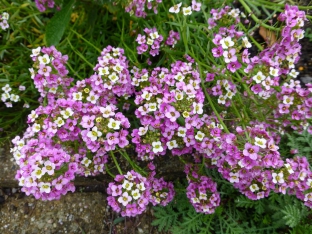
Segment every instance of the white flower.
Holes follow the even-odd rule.
[[[243,37],[242,39],[242,43],[245,48],[251,48],[252,46],[247,37]]]
[[[288,170],[289,174],[293,174],[294,172],[290,164],[286,163],[285,165],[284,163],[285,168]]]
[[[132,191],[131,194],[134,200],[136,200],[141,197],[139,196],[141,195],[138,189],[136,189]]]
[[[259,189],[258,185],[257,184],[253,184],[249,187],[252,192],[258,191]]]
[[[94,126],[91,131],[88,132],[87,135],[91,140],[91,141],[95,141],[98,137],[102,136],[102,133],[99,131],[98,130],[96,126]]]
[[[153,111],[153,112],[157,110],[157,103],[149,103],[148,106],[148,111]]]
[[[197,141],[202,141],[205,136],[205,134],[203,132],[199,131],[198,131],[195,137],[195,139],[199,140]]]
[[[171,7],[169,10],[170,13],[179,13],[181,5],[182,5],[182,3],[178,3],[180,4],[177,4]]]
[[[204,104],[200,103],[193,102],[193,113],[196,114],[196,113],[199,114],[203,114],[203,105]]]
[[[275,183],[280,183],[280,184],[284,183],[283,172],[279,172],[281,173],[276,174],[278,173],[272,173],[273,180],[272,178],[273,183],[277,184]]]
[[[223,106],[226,102],[226,96],[222,95],[220,95],[218,99],[218,103],[221,104],[223,104]]]
[[[87,167],[92,163],[92,161],[86,157],[85,156],[81,162],[81,163]]]
[[[128,181],[128,180],[125,179],[122,185],[122,189],[123,188],[127,190],[131,190],[131,189],[133,185],[133,183]]]
[[[29,68],[29,72],[31,73],[31,77],[33,80],[36,74],[33,68]]]
[[[33,176],[39,179],[43,176],[43,172],[41,168],[39,167],[38,167],[30,174]]]
[[[71,108],[67,107],[69,108],[66,108],[66,110],[62,110],[60,113],[64,119],[68,119],[69,117],[73,115],[74,112],[73,112]]]
[[[143,182],[139,183],[141,184],[136,184],[136,187],[141,191],[145,191],[146,190],[145,186]]]
[[[312,201],[312,193],[309,193],[305,194],[304,202],[305,201]]]
[[[191,15],[192,14],[192,10],[191,6],[187,7],[183,7],[182,9],[183,11],[183,15],[187,16],[185,15]]]
[[[144,90],[141,96],[142,98],[146,100],[150,100],[151,96],[152,96],[148,91]]]
[[[171,140],[173,141],[168,141],[166,144],[169,150],[174,149],[172,148],[177,148],[178,146],[177,142],[175,141],[177,140]]]
[[[153,45],[154,40],[150,38],[149,37],[146,43],[148,45]]]
[[[296,78],[299,74],[299,72],[298,72],[294,69],[292,69],[289,74],[291,76],[294,78]]]
[[[125,67],[121,66],[118,62],[113,68],[113,70],[114,70],[118,73],[120,73],[123,69]]]
[[[181,72],[178,72],[174,77],[175,79],[179,81],[183,81],[185,77],[184,74],[183,76]]]
[[[148,129],[148,127],[146,126],[144,127],[140,127],[138,133],[138,135],[142,136],[146,134]]]
[[[48,55],[46,54],[43,55],[45,56],[39,56],[38,59],[40,64],[46,64],[50,63],[50,59]]]
[[[118,75],[114,72],[113,73],[108,76],[108,77],[112,82],[116,82],[118,79],[119,81],[119,79]]]
[[[177,91],[176,90],[175,95],[176,100],[182,100],[183,98],[183,92]]]
[[[256,145],[262,148],[266,148],[266,144],[267,140],[263,138],[261,138],[255,137],[255,145]]]
[[[181,137],[185,137],[186,135],[186,128],[182,127],[179,127],[178,130],[178,136]]]
[[[32,126],[32,130],[35,132],[39,132],[41,128],[41,125],[36,123]]]
[[[35,111],[36,110],[32,110],[30,114],[28,115],[28,119],[32,122],[34,122],[38,116]]]
[[[99,96],[97,95],[92,91],[88,94],[90,95],[85,99],[88,101],[92,103],[92,104],[96,104],[97,99],[98,101]]]
[[[228,49],[230,47],[234,46],[234,42],[232,41],[231,37],[227,36],[229,37],[223,38],[221,39],[220,42],[223,49]]]
[[[104,107],[100,107],[100,110],[103,115],[101,115],[105,118],[107,118],[111,116],[113,116],[116,114],[112,111],[112,107],[108,105],[109,106]]]
[[[58,127],[60,127],[64,125],[65,124],[64,120],[60,117],[59,117],[54,121],[55,125],[56,123]]]
[[[271,75],[275,77],[277,77],[279,72],[280,71],[276,68],[270,67],[270,73],[269,71],[270,75]]]
[[[266,77],[266,75],[265,77],[261,71],[259,71],[256,75],[251,78],[258,84],[262,82]]]
[[[73,93],[73,100],[78,100],[76,101],[82,100],[82,93],[80,92],[76,92],[78,93]]]
[[[230,172],[229,176],[230,174],[230,182],[232,183],[236,183],[234,182],[238,183],[239,181],[239,174],[238,173],[234,173]]]
[[[36,49],[32,49],[32,55],[31,53],[30,57],[38,56],[40,54],[41,48],[42,47],[37,47]]]
[[[2,15],[2,19],[4,20],[8,20],[9,18],[9,14],[7,12],[3,12]]]
[[[98,74],[101,75],[108,75],[109,74],[109,70],[108,67],[99,67],[98,70]]]
[[[11,94],[10,96],[10,100],[14,102],[18,102],[19,100],[19,96],[14,94]]]
[[[51,184],[49,183],[40,182],[38,185],[40,187],[40,191],[41,193],[45,192],[46,193],[50,193],[51,191],[51,186],[50,188]]]
[[[239,16],[240,10],[238,9],[233,9],[227,14],[229,15],[233,17],[233,18],[237,18]]]
[[[311,189],[312,187],[312,179],[308,179],[306,183]]]
[[[9,84],[6,84],[3,88],[2,86],[2,90],[6,93],[8,93],[12,90]]]
[[[112,129],[119,130],[120,128],[120,126],[121,122],[117,120],[115,120],[112,118],[109,119],[108,127]]]
[[[162,152],[163,150],[163,149],[162,145],[160,141],[156,141],[158,142],[152,142],[153,149],[152,149],[154,153]]]
[[[149,34],[150,38],[153,40],[157,39],[159,36],[158,32],[156,31],[157,32],[153,32]]]

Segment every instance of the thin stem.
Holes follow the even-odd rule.
[[[66,39],[68,42],[71,48],[82,60],[92,68],[94,68],[94,65],[91,64],[80,52],[76,50],[70,42],[70,41],[67,37]]]
[[[274,27],[266,24],[264,23],[259,19],[255,16],[250,8],[246,3],[244,0],[239,0],[239,1],[248,13],[249,14],[250,14],[253,20],[258,24],[268,29],[275,31],[280,31],[280,29]]]
[[[107,164],[105,164],[105,168],[107,173],[113,178],[115,178],[115,177],[110,171],[108,168]]]
[[[143,169],[133,162],[127,153],[128,152],[126,152],[123,150],[118,150],[119,153],[127,160],[134,170],[139,171],[141,175],[145,175],[146,176],[147,174]]]
[[[71,28],[70,30],[75,34],[77,35],[77,37],[81,39],[89,45],[91,46],[99,52],[101,53],[101,50],[98,48],[93,44],[86,39],[80,34]]]
[[[113,152],[111,151],[110,150],[110,154],[114,162],[114,164],[115,164],[120,175],[123,175],[123,173],[115,157]]]

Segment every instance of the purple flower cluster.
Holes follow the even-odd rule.
[[[94,84],[92,88],[100,93],[105,92],[103,93],[108,93],[111,91],[115,95],[119,97],[124,96],[122,97],[127,98],[133,94],[134,90],[131,84],[131,80],[128,69],[128,62],[124,54],[124,50],[120,48],[115,48],[111,46],[107,46],[101,53],[102,56],[98,57],[98,62],[94,69],[97,73],[98,76],[92,76],[91,79]]]
[[[180,35],[179,33],[172,30],[170,30],[169,35],[165,43],[167,45],[172,47],[173,49],[175,45],[180,39]]]
[[[152,1],[140,0],[131,0],[130,2],[129,0],[127,7],[126,5],[125,11],[130,13],[130,15],[134,15],[133,14],[137,17],[142,18],[140,17],[145,18],[147,15],[146,11],[147,9],[149,10],[153,9],[154,13],[157,14],[158,12],[158,5],[163,1],[161,0]]]
[[[146,210],[147,206],[150,202],[154,205],[158,205],[159,204],[163,206],[167,205],[173,198],[174,196],[173,184],[171,183],[165,182],[163,178],[159,179],[154,178],[155,172],[152,172],[148,178],[144,177],[135,171],[131,170],[124,175],[117,175],[114,182],[109,183],[107,190],[109,196],[107,197],[108,203],[112,208],[115,212],[121,212],[121,216],[135,216],[140,214]]]
[[[114,182],[109,183],[107,190],[109,196],[107,197],[108,203],[112,208],[115,211],[119,213],[120,211],[122,216],[135,216],[145,211],[149,202],[150,190],[150,185],[149,181],[138,173],[132,170],[125,175],[117,175]]]
[[[220,195],[217,191],[217,184],[210,178],[206,176],[200,176],[197,174],[198,168],[193,168],[192,169],[190,165],[186,165],[185,170],[187,177],[189,185],[188,185],[186,194],[190,202],[198,213],[210,214],[214,213],[216,208],[220,205]]]
[[[307,129],[310,134],[312,134],[312,128],[309,124],[308,120],[312,117],[312,102],[311,91],[307,89],[301,88],[299,84],[295,86],[290,84],[285,83],[281,88],[281,92],[276,92],[277,102],[277,110],[274,110],[274,117],[280,119],[284,127],[290,126],[290,127],[299,132],[301,132],[306,129]]]
[[[234,83],[227,79],[222,79],[224,80],[218,79],[215,86],[214,86],[207,91],[212,95],[218,97],[218,103],[221,105],[225,105],[226,107],[230,106],[232,97],[235,96],[236,92],[236,86]],[[213,74],[209,73],[207,74],[206,81],[210,80],[211,76],[219,75],[218,74],[217,70],[216,73]]]
[[[138,36],[136,40],[137,41],[139,45],[137,48],[137,50],[138,54],[142,54],[148,51],[150,55],[155,56],[159,54],[159,50],[161,45],[161,43],[163,40],[163,36],[159,34],[158,33],[156,28],[151,29],[147,28],[145,28],[144,31],[146,35],[144,35],[138,34]]]
[[[35,0],[36,6],[40,12],[44,12],[47,8],[54,8],[55,4],[54,0]]]
[[[28,118],[29,127],[22,138],[18,137],[13,141],[15,146],[12,150],[15,159],[20,168],[16,177],[27,194],[34,194],[37,198],[50,199],[57,199],[68,191],[74,191],[72,181],[76,175],[86,176],[99,174],[104,172],[104,165],[107,161],[107,153],[117,147],[123,148],[129,144],[127,137],[130,124],[128,120],[121,112],[117,112],[117,106],[108,103],[117,102],[117,96],[125,96],[130,95],[132,91],[127,84],[130,75],[127,70],[127,62],[118,48],[106,47],[102,54],[107,60],[102,57],[98,60],[100,64],[94,69],[99,72],[107,68],[110,73],[115,73],[118,78],[111,88],[107,88],[108,81],[104,80],[110,75],[95,74],[85,80],[79,81],[73,87],[69,88],[70,82],[62,83],[70,79],[64,77],[68,72],[64,66],[68,56],[63,56],[53,47],[48,48],[38,48],[33,51],[32,57],[35,63],[34,67],[40,67],[33,79],[42,96],[47,95],[47,103],[32,111]],[[49,93],[55,87],[58,92]],[[112,58],[108,58],[110,52],[114,53]],[[23,181],[33,181],[27,184]],[[41,56],[40,52],[45,53]]]
[[[31,55],[33,62],[34,60],[33,68],[30,68],[31,77],[34,81],[35,86],[39,92],[42,98],[47,98],[48,102],[52,104],[56,99],[64,96],[74,78],[67,78],[68,71],[65,65],[68,59],[68,55],[63,55],[53,47],[40,47],[33,49]]]
[[[218,140],[222,130],[222,126],[218,124],[215,117],[204,114],[203,104],[204,100],[204,95],[200,85],[200,79],[198,71],[194,68],[194,64],[177,61],[171,65],[171,70],[163,68],[155,68],[150,74],[145,70],[133,70],[133,83],[142,89],[137,91],[135,101],[138,106],[135,113],[143,126],[138,129],[134,129],[131,135],[132,141],[136,146],[138,157],[144,160],[152,160],[155,155],[164,155],[167,148],[171,151],[173,155],[181,155],[193,152],[193,149],[201,153],[209,153],[213,143]]]

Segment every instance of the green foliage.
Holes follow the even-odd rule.
[[[291,134],[287,134],[288,140],[290,141],[286,144],[292,149],[297,149],[298,151],[299,152],[295,155],[302,156],[308,157],[307,158],[311,166],[312,158],[312,135],[310,134],[305,130],[302,134],[298,133],[299,132],[294,132]]]
[[[174,234],[208,234],[212,233],[233,234],[256,234],[293,233],[311,233],[309,232],[303,232],[312,228],[310,221],[312,216],[312,212],[307,208],[294,196],[273,193],[267,198],[254,201],[249,199],[234,189],[230,183],[222,179],[217,171],[209,169],[205,173],[213,177],[214,181],[218,181],[218,189],[221,195],[221,205],[217,208],[215,213],[208,215],[197,213],[186,197],[185,192],[181,183],[176,183],[177,193],[174,200],[167,207],[154,207],[154,214],[156,219],[151,224],[157,226],[159,231],[169,231]]]
[[[49,46],[53,45],[55,46],[59,43],[61,39],[70,20],[71,13],[73,8],[73,4],[75,3],[75,0],[71,0],[59,11],[57,12],[49,22],[46,27],[46,31],[45,36],[46,45]]]

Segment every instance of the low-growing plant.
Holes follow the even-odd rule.
[[[312,229],[307,223],[312,205],[312,176],[308,146],[299,146],[298,141],[310,145],[311,126],[312,84],[301,87],[295,65],[300,58],[301,46],[299,42],[304,36],[303,26],[308,17],[303,10],[308,8],[260,1],[265,7],[266,16],[262,18],[251,10],[259,9],[254,1],[239,0],[239,5],[229,7],[230,1],[203,2],[131,1],[112,2],[100,1],[60,1],[56,4],[50,0],[35,2],[43,17],[47,16],[44,39],[39,46],[32,46],[30,55],[32,63],[28,68],[33,91],[37,89],[39,106],[32,106],[27,119],[28,126],[23,135],[13,138],[12,153],[19,168],[16,177],[24,193],[45,200],[59,199],[69,191],[75,192],[74,179],[78,176],[95,176],[101,173],[107,173],[115,179],[107,187],[107,201],[111,208],[123,216],[135,216],[143,213],[149,204],[165,206],[154,210],[156,218],[153,224],[176,233],[277,233],[281,231],[298,231]],[[169,158],[177,157],[185,169],[186,180],[182,181],[178,178],[168,182],[160,175],[156,158],[165,156]],[[306,134],[296,139],[290,136],[290,147],[301,153],[290,158],[280,154],[281,138],[294,131]],[[3,83],[4,103],[10,98],[11,85]],[[254,34],[260,26],[265,32],[264,42]],[[274,13],[279,13],[275,23],[271,22]]]

